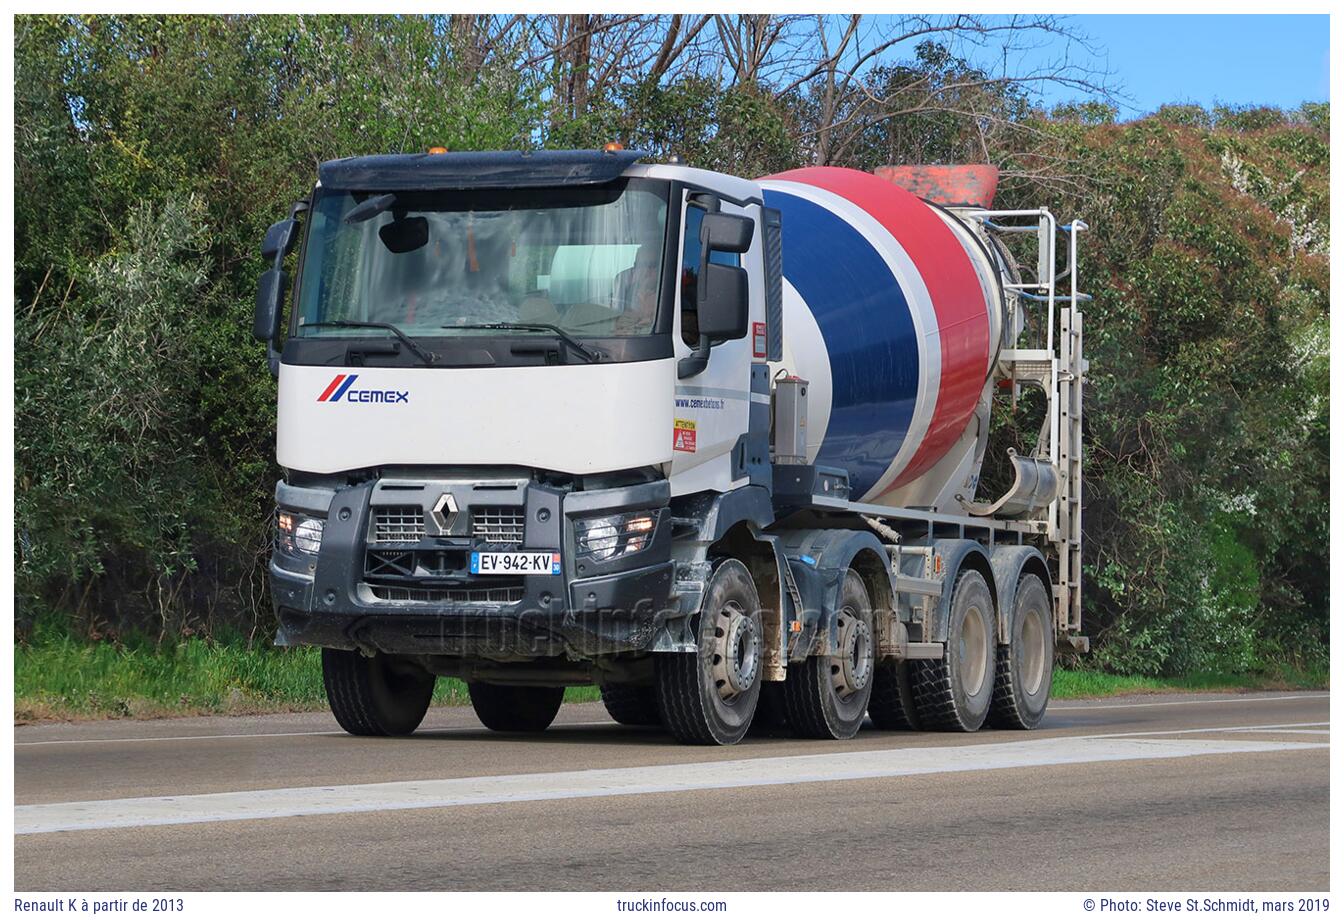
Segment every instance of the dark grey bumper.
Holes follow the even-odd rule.
[[[381,599],[366,580],[365,565],[371,483],[338,490],[330,503],[319,555],[302,560],[276,554],[269,565],[272,597],[279,623],[276,644],[372,649],[399,654],[444,655],[505,660],[575,656],[590,657],[649,649],[665,621],[676,615],[667,486],[665,481],[628,488],[563,494],[543,487],[529,488],[525,504],[529,529],[525,549],[561,551],[562,575],[524,575],[507,603]],[[648,549],[607,564],[577,559],[573,538],[573,518],[647,508],[656,512],[658,524]],[[489,576],[424,582],[423,588],[450,586],[466,591],[490,589],[494,583]]]

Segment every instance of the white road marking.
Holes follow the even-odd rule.
[[[151,736],[132,738],[57,739],[14,742],[16,747],[31,746],[85,744],[136,744],[144,742],[169,742],[266,738],[325,736],[346,736],[344,731],[309,731],[258,733],[233,733],[206,735],[166,736]],[[488,731],[483,726],[423,727],[419,731],[419,735],[430,736],[440,734],[479,733]],[[604,726],[617,724],[610,720],[578,722],[555,722],[552,728]]]
[[[333,786],[26,805],[15,807],[15,834],[28,834],[463,806],[488,804],[854,780],[956,772],[1023,768],[1101,762],[1328,749],[1326,743],[1235,740],[1065,737],[1003,743],[806,755],[609,769]]]
[[[1206,705],[1235,703],[1239,704],[1277,702],[1306,699],[1329,699],[1329,693],[1314,693],[1277,696],[1250,696],[1231,698],[1209,699],[1196,699],[1139,703],[1100,703],[1093,705],[1050,705],[1047,712],[1161,707],[1187,705]]]
[[[1293,731],[1297,729],[1306,729],[1318,726],[1328,726],[1329,722],[1303,722],[1301,723],[1283,723],[1271,725],[1262,725],[1187,728],[1162,730],[1138,730],[1134,731],[1072,736],[1073,737],[1090,739],[1180,735],[1210,733],[1268,733],[1273,734],[1294,733],[1329,734],[1328,729],[1317,731]]]

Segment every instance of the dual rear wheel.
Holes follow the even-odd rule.
[[[1039,575],[1023,573],[1014,592],[1008,644],[999,644],[994,598],[982,573],[968,568],[957,576],[951,600],[947,637],[942,658],[884,666],[879,675],[877,692],[878,704],[872,707],[873,720],[880,728],[915,728],[971,732],[986,724],[1002,728],[1030,729],[1038,726],[1046,711],[1052,682],[1054,646],[1050,595]]]

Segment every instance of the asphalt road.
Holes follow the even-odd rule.
[[[419,734],[407,739],[357,739],[340,734],[328,714],[22,726],[15,729],[15,885],[19,891],[312,890],[348,889],[701,891],[706,890],[1320,890],[1328,888],[1328,697],[1325,693],[1143,697],[1054,704],[1037,732],[889,733],[866,729],[850,743],[799,741],[780,732],[724,749],[679,747],[659,731],[626,729],[608,721],[600,704],[569,705],[543,736],[497,736],[480,728],[469,708],[433,710]]]

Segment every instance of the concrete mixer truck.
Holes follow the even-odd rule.
[[[850,738],[869,720],[877,729],[1035,728],[1045,713],[1058,649],[1086,650],[1081,631],[1082,300],[1076,284],[1079,220],[1061,226],[1047,209],[994,210],[976,168],[802,169],[752,180],[645,158],[614,143],[600,150],[376,155],[322,162],[312,194],[266,233],[254,328],[278,380],[276,512],[269,573],[280,646],[320,646],[326,693],[337,722],[353,735],[401,735],[418,728],[440,675],[465,680],[479,720],[498,732],[537,732],[552,724],[567,686],[596,685],[611,716],[624,725],[661,725],[681,743],[735,744],[755,722],[818,738]],[[995,494],[980,495],[994,403],[1028,394],[1043,411],[1036,443],[1006,457]]]

